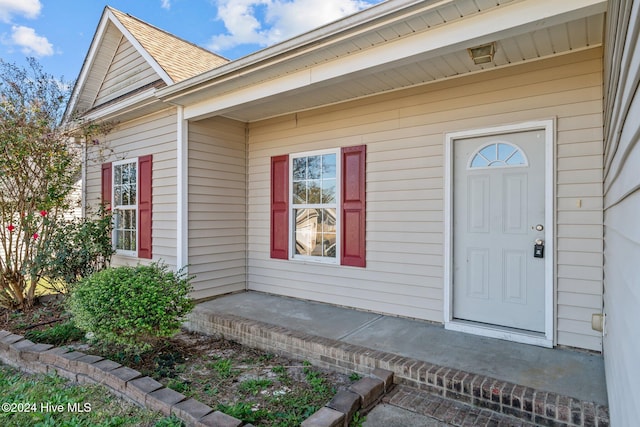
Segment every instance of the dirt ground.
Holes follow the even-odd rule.
[[[306,362],[293,360],[246,347],[218,336],[208,336],[182,331],[174,337],[161,341],[151,350],[142,354],[127,354],[111,346],[107,347],[88,343],[82,340],[71,345],[86,353],[98,354],[139,371],[158,380],[164,385],[242,420],[256,425],[273,426],[295,426],[329,401],[338,390],[346,388],[359,377],[355,375],[346,375],[313,367]],[[62,304],[56,300],[39,304],[32,309],[25,312],[0,309],[0,328],[29,337],[35,331],[45,331],[69,320]]]

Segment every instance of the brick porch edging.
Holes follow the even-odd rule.
[[[80,384],[99,384],[106,387],[114,394],[131,401],[138,405],[168,416],[174,414],[189,426],[198,427],[238,427],[243,425],[242,421],[219,411],[215,411],[210,407],[171,389],[165,388],[162,384],[147,376],[143,377],[140,372],[99,356],[90,355],[63,347],[57,347],[47,344],[37,344],[21,336],[4,330],[0,330],[0,361],[19,370],[33,374],[44,374],[55,373],[64,378]],[[393,386],[393,373],[382,369],[375,369],[370,376],[361,379],[350,386],[348,390],[342,390],[322,408],[302,423],[302,427],[327,427],[348,426],[354,414],[358,411],[365,413],[374,407]],[[244,427],[253,427],[250,423]]]
[[[341,390],[322,408],[317,411],[304,421],[302,422],[301,427],[348,427],[354,415],[358,412],[362,415],[365,415],[379,403],[385,394],[389,392],[394,386],[393,377],[393,373],[376,367],[371,374],[371,376],[362,378],[352,385],[346,390]]]
[[[189,426],[200,427],[238,427],[242,425],[242,421],[218,411],[196,400],[168,388],[149,377],[143,377],[141,373],[112,361],[101,357],[47,344],[37,344],[20,336],[4,330],[0,330],[0,361],[15,368],[30,373],[56,373],[60,376],[81,384],[99,384],[105,386],[115,394],[141,406],[161,413],[167,416],[174,414]]]
[[[227,314],[214,313],[196,307],[184,325],[190,330],[206,334],[217,332],[244,345],[282,354],[291,358],[305,359],[316,365],[344,372],[368,373],[377,368],[392,371],[397,383],[411,385],[438,395],[502,413],[541,425],[599,427],[609,426],[608,407],[570,397],[502,381],[486,376],[470,373],[352,344],[312,335],[282,327]]]

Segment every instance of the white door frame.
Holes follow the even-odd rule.
[[[445,227],[444,240],[444,324],[446,329],[465,332],[483,336],[504,339],[517,342],[547,347],[554,347],[554,326],[555,310],[554,285],[555,247],[554,243],[555,215],[555,158],[553,149],[555,140],[555,119],[549,119],[448,133],[445,136],[445,190],[444,223]],[[453,218],[453,146],[456,140],[472,137],[486,136],[525,131],[542,129],[545,133],[545,272],[545,329],[543,334],[529,334],[508,328],[457,320],[453,318]]]

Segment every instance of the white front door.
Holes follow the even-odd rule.
[[[534,255],[536,239],[544,242],[546,228],[552,224],[545,224],[545,129],[540,129],[495,135],[455,139],[452,148],[453,152],[452,279],[452,320],[462,320],[538,333],[545,333],[545,253]]]

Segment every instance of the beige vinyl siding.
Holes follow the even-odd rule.
[[[79,92],[78,107],[78,113],[82,112],[96,106],[96,93],[94,88],[100,88],[104,81],[105,73],[103,70],[110,66],[113,54],[117,49],[122,39],[122,35],[115,25],[109,24],[102,39],[100,53],[95,55],[91,69],[86,76],[85,84],[83,90]],[[102,54],[102,52],[108,52],[111,54]]]
[[[98,106],[146,85],[154,82],[160,79],[158,75],[144,58],[126,38],[122,37],[111,64],[96,98],[94,106]]]
[[[444,135],[448,132],[556,117],[558,129],[556,151],[558,172],[557,187],[557,269],[560,276],[556,285],[558,344],[601,350],[601,337],[590,329],[591,313],[599,310],[602,293],[602,205],[601,186],[598,182],[602,166],[602,50],[595,48],[569,55],[455,79],[251,124],[249,143],[249,268],[248,287],[252,289],[439,322],[443,322]],[[367,269],[269,259],[269,160],[270,156],[354,145],[367,144],[367,223],[366,227]],[[577,208],[576,199],[583,200]]]
[[[101,163],[133,158],[149,154],[153,154],[152,205],[152,252],[153,260],[161,260],[172,268],[176,268],[176,211],[177,189],[176,137],[177,121],[176,110],[172,108],[158,113],[123,123],[118,124],[115,129],[105,136],[98,137],[99,144],[88,146],[87,193],[88,206],[95,208],[101,200]],[[140,259],[115,255],[112,261],[112,265],[135,265]]]
[[[245,124],[222,118],[214,118],[189,124],[189,264],[189,273],[195,275],[193,298],[202,298],[242,290],[246,288],[246,187]]]
[[[606,156],[604,189],[605,193],[605,301],[606,325],[604,344],[606,379],[611,411],[611,425],[636,425],[640,417],[640,379],[638,326],[640,322],[640,109],[640,94],[637,87],[640,76],[640,53],[638,46],[640,35],[640,2],[636,0],[624,0],[610,3],[607,15],[610,31],[605,62],[611,66],[605,82],[607,93],[605,113]]]

